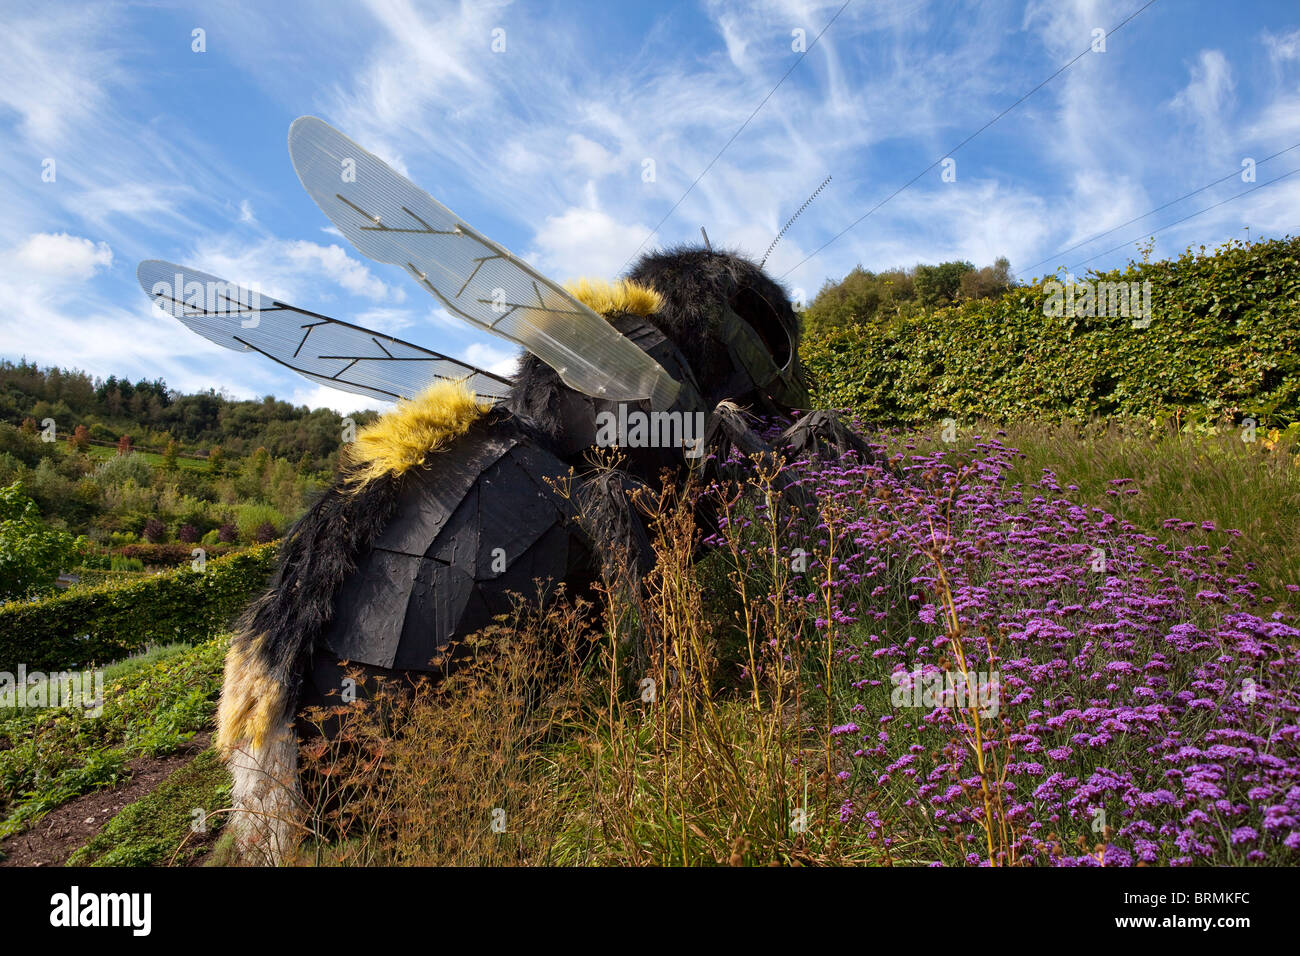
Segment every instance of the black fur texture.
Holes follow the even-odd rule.
[[[343,490],[343,475],[286,534],[280,563],[267,591],[248,608],[237,631],[236,642],[268,634],[264,664],[296,703],[323,630],[333,618],[339,587],[392,519],[403,481],[388,475],[355,492]],[[746,322],[760,301],[780,323],[793,346],[793,369],[798,376],[798,322],[786,291],[752,262],[737,254],[682,247],[643,256],[627,277],[652,287],[664,298],[663,310],[645,319],[633,316],[609,317],[617,327],[640,331],[632,336],[672,374],[695,385],[709,413],[724,398],[744,404],[753,395],[717,393],[737,376],[724,342],[724,301]],[[596,409],[613,407],[565,387],[554,370],[532,355],[524,355],[509,398],[474,427],[489,428],[506,418],[541,448],[580,470],[593,437],[586,433]],[[644,534],[607,508],[593,508],[604,519],[588,529],[588,545],[599,555],[621,538],[642,564],[647,558]],[[658,485],[663,467],[682,466],[679,450],[651,450],[629,460],[625,484]],[[738,415],[723,416],[738,447],[757,442]]]

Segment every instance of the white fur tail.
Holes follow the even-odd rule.
[[[232,800],[234,809],[229,826],[235,836],[237,852],[243,861],[276,866],[292,856],[304,833],[301,792],[298,779],[297,738],[293,721],[293,703],[286,687],[274,678],[265,654],[265,635],[237,634],[228,653],[218,717],[218,747],[226,760],[233,779]]]

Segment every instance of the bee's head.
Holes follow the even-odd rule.
[[[656,325],[676,344],[689,361],[703,396],[712,405],[725,399],[781,415],[810,404],[798,353],[799,325],[786,290],[751,261],[737,254],[696,247],[680,247],[643,256],[627,277],[654,288],[665,301],[662,310],[653,317]]]

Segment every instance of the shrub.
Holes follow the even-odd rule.
[[[176,566],[190,563],[193,559],[194,543],[137,543],[123,546],[119,552],[123,557],[136,558],[151,566]],[[236,549],[232,546],[218,543],[207,552],[207,557],[211,558],[224,555]]]
[[[144,579],[121,584],[111,583],[72,591],[32,603],[11,602],[0,606],[0,670],[14,671],[20,661],[30,669],[67,669],[92,663],[113,661],[155,643],[197,643],[207,640],[229,624],[267,580],[275,563],[276,547],[268,544],[207,562],[202,572],[187,566]]]
[[[19,599],[52,591],[59,573],[73,562],[83,539],[75,539],[68,533],[50,528],[41,518],[36,504],[22,493],[22,485],[16,482],[0,490],[0,600]]]
[[[1085,420],[1100,416],[1129,416],[1210,424],[1253,414],[1262,423],[1283,426],[1298,418],[1300,387],[1300,237],[1249,244],[1231,241],[1212,254],[1185,252],[1178,260],[1130,264],[1127,269],[1093,274],[1099,282],[1152,282],[1152,314],[1148,327],[1134,329],[1132,317],[1054,317],[1043,314],[1049,293],[1041,283],[1016,288],[999,297],[900,318],[890,323],[867,323],[807,336],[801,354],[815,381],[819,407],[850,407],[875,425],[927,425],[947,417],[996,421]]]
[[[115,442],[118,437],[111,428],[101,423],[93,423],[89,428],[90,437],[98,441],[107,442]]]
[[[259,503],[245,503],[235,506],[235,520],[241,541],[257,541],[265,525],[271,525],[273,538],[278,536],[278,529],[286,523],[282,513],[271,505]]]
[[[166,529],[163,523],[157,517],[151,517],[146,520],[142,534],[146,541],[153,543],[162,543],[166,537]]]
[[[135,454],[115,456],[104,461],[97,466],[94,473],[94,481],[102,488],[124,485],[128,481],[133,481],[137,487],[146,488],[152,484],[152,470],[143,456]]]

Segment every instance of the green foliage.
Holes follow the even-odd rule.
[[[124,486],[129,480],[138,487],[149,487],[152,482],[153,472],[144,455],[136,452],[124,455],[114,455],[101,462],[96,468],[94,474],[94,481],[102,489]]]
[[[1013,285],[1009,261],[1000,257],[993,265],[976,270],[970,262],[947,262],[935,266],[919,265],[912,269],[893,269],[874,274],[858,265],[839,283],[827,282],[802,315],[805,330],[810,333],[820,333],[857,324],[884,324],[917,314],[923,310],[944,307],[964,301],[1000,295]]]
[[[266,545],[207,562],[203,571],[187,567],[124,583],[108,583],[71,591],[37,602],[0,604],[0,670],[14,670],[20,661],[31,669],[64,670],[96,662],[114,661],[151,644],[177,642],[194,644],[205,641],[225,628],[266,582],[275,564],[276,546]]]
[[[874,325],[862,324],[808,335],[801,353],[816,382],[819,407],[852,408],[875,426],[928,425],[947,417],[996,421],[1085,420],[1107,416],[1129,416],[1209,425],[1250,415],[1269,425],[1287,425],[1300,414],[1300,237],[1248,244],[1232,241],[1212,253],[1186,251],[1178,260],[1130,264],[1126,269],[1092,274],[1099,281],[1152,282],[1152,312],[1149,326],[1135,329],[1129,317],[1051,317],[1043,314],[1049,295],[1041,283],[1015,288],[1000,296]]]
[[[915,270],[915,285],[918,301],[925,309],[936,309],[950,305],[956,301],[963,276],[975,270],[972,263],[963,261],[954,261],[933,266],[925,265],[918,265]]]
[[[52,529],[42,520],[35,502],[24,495],[21,484],[16,482],[0,490],[0,600],[19,600],[51,592],[61,571],[74,563],[77,554],[84,542],[65,532]]]
[[[179,466],[207,468],[207,463],[183,457],[188,454],[204,455],[212,445],[220,444],[229,460],[252,455],[258,447],[265,447],[271,456],[295,462],[307,452],[316,471],[329,469],[339,447],[342,417],[329,409],[310,409],[267,397],[259,401],[234,401],[215,391],[186,395],[170,390],[162,380],[132,382],[112,376],[100,381],[81,371],[39,367],[33,363],[0,361],[0,421],[16,425],[29,417],[38,422],[49,416],[56,420],[60,434],[72,434],[77,425],[87,425],[91,440],[114,443],[124,434],[130,435],[135,445],[162,452],[173,439],[180,445]],[[373,419],[377,413],[364,412],[351,416],[361,425]],[[177,336],[188,334],[178,328]]]
[[[136,661],[107,676],[102,711],[95,717],[78,708],[6,709],[0,712],[0,809],[8,813],[0,826],[0,838],[22,830],[46,812],[76,796],[101,787],[116,785],[127,777],[127,762],[138,757],[158,757],[175,751],[213,720],[227,642],[224,637],[153,660]]]
[[[167,865],[175,855],[178,863],[188,861],[195,855],[186,844],[195,844],[192,828],[196,808],[209,813],[227,806],[231,785],[229,774],[215,751],[207,750],[177,770],[147,796],[123,809],[93,838],[69,858],[68,866],[142,866]],[[205,819],[206,826],[216,831],[224,821],[224,816],[210,816]]]
[[[240,541],[251,542],[257,540],[259,531],[268,523],[277,534],[284,529],[286,523],[284,515],[270,505],[252,504],[243,504],[235,507],[236,521]]]

